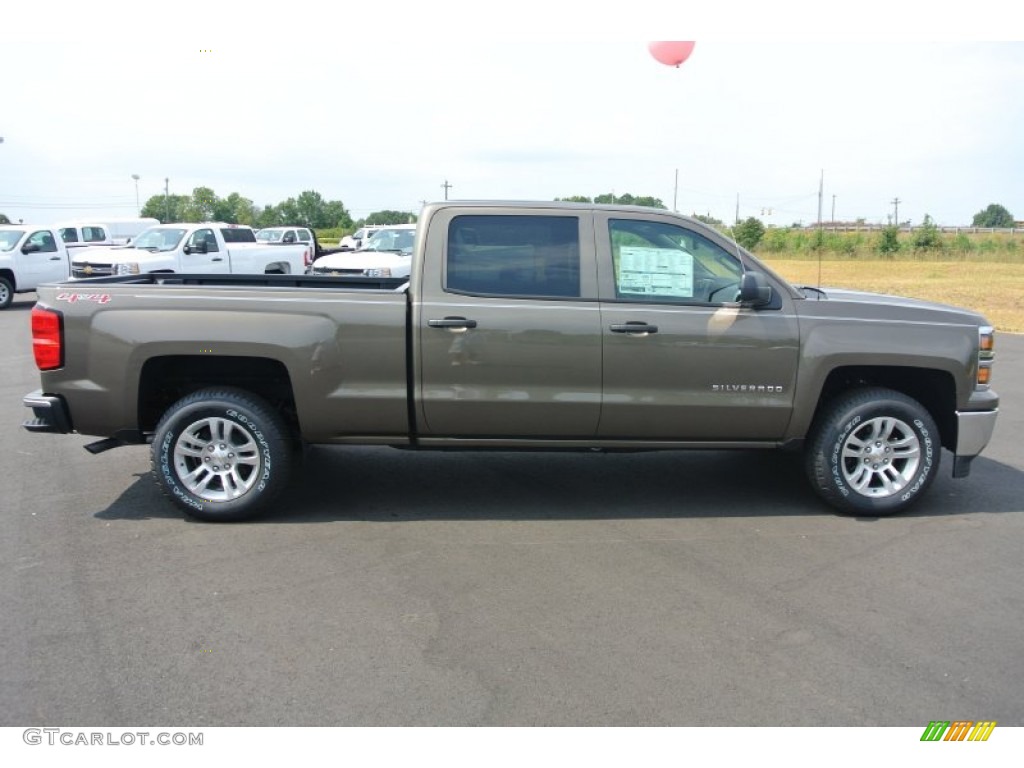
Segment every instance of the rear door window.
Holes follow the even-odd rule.
[[[575,216],[464,215],[453,217],[449,227],[446,264],[446,290],[459,293],[520,297],[580,297],[580,255],[579,218]]]

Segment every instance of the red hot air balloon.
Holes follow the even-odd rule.
[[[696,41],[659,41],[649,43],[648,47],[651,54],[656,60],[663,64],[678,67],[690,56]]]

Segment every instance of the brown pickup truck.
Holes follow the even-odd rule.
[[[150,443],[156,483],[189,514],[205,520],[235,520],[263,511],[288,482],[290,470],[304,443],[382,445],[420,449],[652,450],[802,448],[809,480],[824,500],[849,513],[879,515],[901,511],[921,496],[937,472],[943,446],[953,454],[952,475],[962,478],[992,436],[999,400],[989,386],[995,333],[983,317],[971,311],[889,296],[791,286],[748,252],[699,221],[651,208],[553,203],[447,202],[428,204],[420,216],[410,278],[375,279],[325,275],[147,275],[98,278],[42,287],[32,315],[33,345],[43,387],[24,398],[33,415],[23,426],[33,432],[81,433],[105,438],[86,447],[94,453],[120,445]]]

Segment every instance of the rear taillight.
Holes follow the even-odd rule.
[[[58,311],[37,306],[32,309],[31,316],[31,325],[33,344],[33,351],[37,367],[42,371],[58,369],[63,366],[63,315]]]
[[[307,248],[304,252],[304,264],[307,268],[311,265],[313,260],[312,257],[311,249]]]

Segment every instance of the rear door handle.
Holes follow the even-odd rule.
[[[460,330],[465,330],[477,327],[477,321],[461,317],[446,317],[442,319],[434,319],[428,320],[428,327],[441,328],[459,331]]]
[[[621,333],[633,335],[646,335],[658,332],[658,327],[654,325],[650,325],[641,321],[630,321],[623,324],[612,324],[609,329],[614,333]]]

